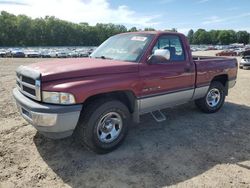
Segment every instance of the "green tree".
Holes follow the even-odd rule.
[[[78,24],[58,19],[52,16],[46,16],[43,18],[32,19],[24,15],[20,15],[16,16],[5,11],[2,11],[0,15],[0,46],[58,46],[66,45],[97,46],[109,37],[119,33],[127,32],[127,28],[123,25],[116,25],[111,23],[107,24],[97,23],[94,27],[85,22]],[[191,44],[228,44],[237,42],[246,44],[250,42],[249,32],[243,31],[236,32],[232,30],[215,30],[207,31],[203,29],[199,29],[195,32],[191,29],[187,36]],[[155,29],[147,26],[144,31],[155,31]],[[136,27],[132,27],[129,31],[141,31],[141,29],[138,30]],[[167,31],[177,32],[177,29],[174,28]]]
[[[0,33],[1,33],[0,37],[1,37],[0,41],[1,41],[0,45],[13,46],[18,44],[18,42],[16,36],[18,35],[17,30],[18,27],[17,20],[16,16],[5,11],[3,11],[1,12],[0,25]]]
[[[129,29],[129,32],[134,32],[138,31],[136,27],[131,27],[133,28]]]
[[[238,31],[236,34],[238,44],[239,43],[241,43],[248,44],[249,40],[249,33],[246,31]]]
[[[47,16],[43,18],[32,19],[24,15],[20,15],[16,16],[7,12],[2,11],[0,15],[0,46],[48,46],[77,45],[94,46],[98,45],[109,37],[118,33],[127,32],[127,28],[123,25],[107,24],[96,24],[96,26],[91,26],[87,23],[83,23],[77,24],[70,22],[58,19],[52,16]]]
[[[228,44],[226,45],[230,44],[230,34],[226,31],[220,31],[218,38],[220,44]]]
[[[211,44],[211,38],[207,31],[203,29],[199,29],[194,33],[193,38],[193,43],[196,44]]]
[[[224,30],[220,31],[220,32],[218,36],[219,43],[222,44],[226,45],[237,42],[236,32],[232,30]]]
[[[230,42],[232,43],[236,43],[237,41],[237,36],[235,31],[233,30],[228,30],[228,31],[230,34]]]
[[[193,44],[194,31],[192,29],[190,30],[189,31],[187,37],[189,41],[190,44]]]
[[[221,31],[215,30],[211,30],[210,32],[209,30],[209,34],[211,39],[211,44],[215,45],[219,43],[218,37],[220,32]]]
[[[155,31],[155,29],[150,27],[146,28],[144,28],[144,31]]]

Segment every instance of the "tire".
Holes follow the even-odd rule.
[[[222,83],[220,82],[215,81],[213,82],[212,82],[205,97],[202,98],[195,101],[196,106],[202,111],[206,113],[214,113],[218,111],[223,106],[225,99],[226,94],[226,90]],[[214,95],[214,100],[213,98]],[[219,98],[218,96],[219,94]]]
[[[243,66],[240,66],[239,69],[243,69]]]
[[[76,140],[86,147],[86,148],[99,154],[102,154],[110,152],[117,148],[123,141],[127,134],[131,120],[131,115],[127,107],[121,102],[117,100],[107,99],[103,99],[101,100],[97,100],[88,105],[85,110],[82,111],[76,130]],[[121,121],[114,121],[119,120]]]

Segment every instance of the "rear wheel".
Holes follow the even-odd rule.
[[[81,116],[76,131],[78,141],[89,149],[97,153],[106,153],[111,151],[117,148],[122,142],[127,134],[130,122],[130,114],[127,107],[119,101],[110,99],[106,99],[102,100],[98,100],[93,102],[93,103],[86,107]]]
[[[223,106],[225,99],[225,88],[221,82],[213,81],[215,82],[212,82],[207,93],[205,97],[202,98],[195,101],[196,106],[201,110],[206,113],[212,113],[216,112]]]

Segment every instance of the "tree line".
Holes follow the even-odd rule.
[[[98,23],[94,26],[91,26],[87,23],[80,23],[78,24],[58,19],[53,16],[47,16],[43,18],[39,18],[33,19],[25,15],[20,15],[16,16],[5,11],[1,11],[0,18],[0,46],[4,47],[7,46],[73,46],[98,46],[109,37],[119,33],[128,32],[134,32],[139,30],[135,27],[128,29],[123,25],[116,25],[111,23],[107,24]],[[156,29],[148,27],[143,30],[147,31],[151,31]]]
[[[118,25],[110,23],[108,24],[97,23],[95,26],[91,26],[87,23],[80,23],[78,24],[58,19],[52,16],[47,16],[43,18],[39,18],[33,19],[25,15],[20,15],[16,16],[5,11],[2,11],[0,15],[0,46],[98,46],[105,40],[111,36],[119,33],[128,32],[134,32],[139,30],[135,27],[129,29],[122,25]],[[236,42],[243,43],[249,43],[249,33],[245,31],[236,32],[232,30],[224,31],[215,30],[207,31],[203,29],[200,29],[195,32],[191,29],[188,34],[188,38],[191,44],[228,44]],[[152,31],[156,29],[149,27],[143,29],[146,31]],[[178,32],[175,28],[166,31]]]
[[[192,44],[211,44],[215,45],[217,44],[226,45],[234,43],[240,43],[249,44],[250,42],[250,34],[246,31],[239,31],[237,32],[233,30],[213,30],[207,31],[203,29],[199,29],[195,32],[191,29],[188,33],[187,37],[188,37],[189,42]]]
[[[109,37],[118,33],[127,32],[127,28],[123,25],[107,24],[101,24],[99,23],[94,26],[91,26],[87,23],[82,23],[78,24],[58,19],[52,16],[47,16],[44,18],[40,18],[32,19],[29,17],[24,15],[20,15],[16,16],[7,12],[2,11],[0,17],[0,46],[97,46]]]

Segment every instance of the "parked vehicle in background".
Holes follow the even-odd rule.
[[[164,115],[160,110],[164,108],[182,104],[187,102],[194,101],[198,108],[206,113],[215,113],[223,106],[225,98],[228,94],[228,90],[235,85],[238,67],[236,59],[192,56],[190,47],[185,36],[179,33],[163,32],[145,32],[125,33],[113,36],[107,40],[92,53],[90,58],[66,59],[38,63],[19,67],[16,73],[17,88],[13,92],[19,110],[22,116],[41,133],[48,137],[55,138],[63,138],[73,134],[78,141],[88,148],[98,153],[107,153],[118,147],[125,138],[132,121],[140,122],[140,114],[151,113],[155,120],[159,122],[166,119]]]
[[[42,51],[41,53],[41,57],[44,58],[51,58],[51,56],[49,52],[50,51],[45,50],[47,51]]]
[[[209,47],[205,49],[205,51],[214,50],[219,50],[217,48],[213,46],[209,46]]]
[[[88,55],[91,55],[94,50],[95,49],[90,49],[87,51]]]
[[[192,47],[191,50],[191,52],[195,52],[199,50],[198,49],[194,47]]]
[[[242,69],[246,69],[250,68],[250,55],[246,56],[243,56],[240,63],[239,68]]]
[[[11,51],[7,50],[9,51],[6,51],[6,53],[4,57],[5,57],[9,58],[13,56],[12,55]]]
[[[245,47],[245,51],[246,51],[250,50],[250,45],[246,45]]]
[[[22,57],[24,56],[28,58],[68,58],[72,57],[76,58],[81,57],[89,57],[89,55],[93,52],[96,47],[33,47],[9,48],[8,49],[3,47],[4,48],[0,48],[0,57],[8,57],[6,58],[15,57]]]
[[[237,52],[230,50],[224,50],[224,51],[217,53],[216,52],[216,56],[237,56]]]
[[[69,53],[65,51],[61,51],[57,52],[57,57],[60,58],[67,58],[69,55]]]
[[[56,58],[57,57],[57,53],[59,53],[55,51],[51,51],[47,54],[52,58]]]
[[[2,51],[1,49],[0,53],[0,57],[5,57],[6,55],[6,51]]]
[[[88,51],[80,51],[78,52],[79,56],[80,57],[89,57],[89,55]]]
[[[250,48],[249,50],[245,50],[244,53],[243,51],[241,55],[244,57],[245,56],[250,56]]]
[[[241,56],[242,54],[245,50],[244,48],[237,48],[233,50],[235,51],[233,52],[236,52],[237,56]]]
[[[242,43],[234,43],[229,45],[229,49],[243,48],[244,48],[245,45]]]
[[[73,51],[69,52],[69,57],[75,57],[73,58],[79,57],[79,55],[76,51]]]
[[[26,57],[31,58],[37,58],[41,57],[41,53],[37,51],[31,50],[25,52]]]
[[[24,58],[25,57],[25,53],[22,51],[18,51],[16,50],[11,52],[12,57],[19,58]]]

